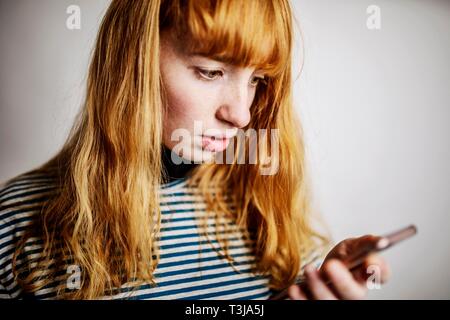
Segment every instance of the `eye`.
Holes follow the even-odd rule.
[[[263,84],[267,84],[267,81],[265,77],[264,76],[260,77],[262,76],[258,77],[254,77],[252,81],[251,80],[251,85],[255,87],[259,84],[261,83]]]
[[[210,70],[197,68],[197,74],[199,75],[202,80],[214,80],[218,78],[223,76],[223,72],[220,70]]]

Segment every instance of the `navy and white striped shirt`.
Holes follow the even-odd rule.
[[[251,240],[244,240],[243,233],[230,218],[224,220],[229,226],[227,233],[222,233],[229,241],[229,252],[235,260],[233,267],[223,254],[215,233],[217,228],[214,214],[206,211],[206,203],[196,188],[187,186],[188,176],[160,185],[161,228],[158,243],[160,250],[160,260],[155,273],[157,286],[124,284],[120,289],[118,294],[101,297],[98,299],[266,299],[274,292],[268,288],[269,277],[253,274],[256,263],[252,248],[254,244]],[[12,258],[21,236],[39,212],[45,202],[56,190],[55,177],[48,174],[33,172],[17,176],[0,186],[0,299],[22,299],[26,298],[41,299],[55,299],[57,286],[66,278],[62,276],[30,296],[23,293],[12,272]],[[25,246],[25,255],[17,260],[19,265],[41,257],[42,247],[42,239],[29,238]],[[323,258],[323,252],[318,251],[311,254],[302,264],[302,269],[308,262],[319,266]],[[208,238],[198,230],[198,222],[206,215],[208,216],[207,225]]]
[[[157,286],[141,285],[137,287],[127,284],[120,288],[119,294],[103,297],[99,299],[267,299],[272,292],[268,287],[269,278],[252,273],[255,263],[251,240],[244,240],[242,231],[229,219],[233,231],[226,234],[230,244],[229,253],[235,258],[234,269],[227,259],[210,246],[220,247],[215,235],[215,219],[208,218],[208,229],[211,245],[205,236],[199,232],[197,220],[207,213],[204,201],[195,189],[187,186],[187,176],[160,186],[161,204],[161,237],[159,238],[160,260],[155,273]],[[52,176],[35,173],[29,173],[15,178],[0,187],[0,298],[25,298],[20,287],[14,278],[12,271],[12,258],[21,235],[39,211],[43,203],[56,188]],[[39,257],[42,247],[40,239],[30,238],[25,247],[26,254],[19,262]],[[55,299],[57,278],[53,285],[49,285],[34,293],[32,299]]]

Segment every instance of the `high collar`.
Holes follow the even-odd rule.
[[[179,164],[174,163],[171,159],[175,159],[176,162],[179,162],[183,159],[170,149],[163,145],[162,148],[162,159],[163,171],[167,172],[167,177],[163,172],[164,183],[168,183],[186,177],[189,173],[192,170],[200,164],[194,163],[186,163],[182,162]]]

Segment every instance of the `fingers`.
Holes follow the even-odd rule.
[[[367,292],[367,288],[364,281],[364,283],[358,282],[353,276],[352,274],[342,262],[336,259],[331,259],[325,263],[323,267],[323,270],[326,276],[332,283],[336,293],[341,299],[358,300],[365,298]]]
[[[305,268],[306,281],[309,289],[312,295],[313,299],[320,300],[336,300],[337,298],[333,293],[331,289],[326,285],[319,275],[318,271],[311,265],[307,265]]]
[[[377,268],[381,278],[381,283],[386,283],[389,279],[391,275],[391,270],[388,264],[384,258],[377,254],[370,254],[366,259],[364,263],[365,267],[365,269],[369,271],[370,269],[368,268],[372,267],[373,270],[373,267]]]
[[[298,285],[293,285],[288,288],[288,294],[290,299],[293,300],[307,300],[307,298],[305,294],[301,291]]]
[[[352,273],[355,278],[359,283],[363,283],[367,281],[369,277],[381,284],[386,283],[389,279],[391,275],[391,271],[389,266],[385,259],[375,253],[370,255],[364,260],[363,264],[352,272]]]
[[[350,271],[346,265],[341,261],[335,258],[327,259],[323,264],[320,271],[315,269],[312,264],[305,267],[305,282],[300,286],[294,285],[289,288],[289,295],[291,299],[299,300],[312,299],[330,300],[341,299],[357,300],[366,298],[369,287],[368,280],[369,276],[374,281],[380,281],[377,283],[384,283],[390,278],[391,272],[389,266],[385,260],[377,254],[371,254],[365,260],[363,265],[356,270]]]

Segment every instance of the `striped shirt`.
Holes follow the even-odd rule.
[[[272,293],[268,286],[269,280],[268,276],[261,276],[253,273],[255,262],[251,240],[244,240],[242,231],[230,220],[224,221],[230,225],[232,231],[225,234],[229,241],[229,253],[236,259],[233,265],[219,252],[219,243],[215,237],[215,219],[211,219],[211,214],[206,211],[206,203],[195,189],[187,185],[187,176],[160,186],[161,228],[158,244],[160,249],[160,259],[155,274],[157,286],[147,285],[132,286],[125,284],[121,287],[118,294],[102,297],[98,299],[267,299]],[[14,278],[12,270],[12,258],[21,235],[39,212],[45,200],[56,189],[51,176],[38,173],[29,173],[12,179],[0,187],[0,298],[13,298],[22,299],[27,298]],[[25,257],[21,257],[17,262],[38,258],[42,249],[42,240],[33,238],[28,240],[25,246]],[[56,281],[31,294],[33,299],[56,299]],[[199,231],[197,220],[204,216],[208,214],[208,232],[210,241]]]

